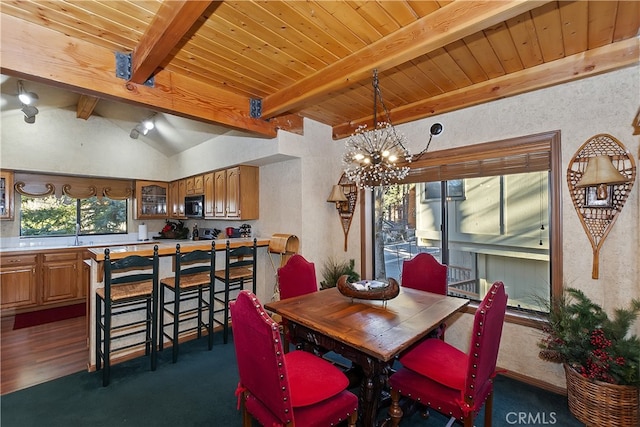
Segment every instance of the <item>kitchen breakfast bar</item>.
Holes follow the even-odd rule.
[[[97,289],[104,286],[104,269],[105,249],[109,249],[111,261],[116,260],[132,255],[147,257],[153,257],[154,246],[158,245],[159,261],[159,278],[174,276],[174,256],[176,252],[176,244],[180,244],[180,250],[182,254],[198,250],[210,250],[213,244],[216,251],[216,270],[224,269],[227,240],[231,248],[249,245],[253,244],[253,238],[231,238],[229,239],[207,240],[192,241],[188,240],[167,240],[131,245],[93,247],[87,248],[85,260],[90,266],[90,282],[88,296],[88,315],[89,331],[88,338],[89,354],[88,369],[91,371],[95,370],[96,362],[95,345],[96,331],[95,319],[96,301],[95,294]],[[274,274],[272,266],[267,261],[267,249],[271,239],[256,237],[257,252],[256,293],[262,298],[268,298],[267,282],[271,280]],[[139,355],[141,351],[134,348],[127,353],[119,354],[115,362]],[[216,283],[216,287],[224,285],[221,283]]]

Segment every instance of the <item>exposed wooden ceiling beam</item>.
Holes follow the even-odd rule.
[[[373,68],[383,71],[399,65],[496,24],[540,6],[549,1],[524,1],[520,0],[502,1],[489,0],[472,2],[459,1],[453,2],[375,42],[353,54],[333,63],[286,88],[264,98],[262,112],[262,117],[270,117],[294,110],[330,92],[345,88],[356,82],[370,78]]]
[[[79,99],[76,107],[77,113],[77,118],[80,118],[86,120],[91,116],[100,98],[96,97],[87,95],[81,95]]]
[[[0,69],[3,74],[18,76],[87,94],[134,104],[205,122],[219,124],[275,138],[277,130],[273,123],[249,117],[249,99],[165,70],[159,72],[155,77],[155,88],[124,81],[116,77],[114,52],[32,23],[9,16],[2,16],[2,43],[0,47],[1,64]]]
[[[404,123],[478,104],[543,88],[623,68],[640,62],[640,38],[628,39],[575,55],[510,74],[452,92],[391,110],[390,115],[394,125]],[[373,118],[369,116],[358,121],[353,121],[333,128],[333,138],[338,139],[346,137],[353,133],[358,126],[365,124],[371,126]]]
[[[173,0],[163,2],[155,16],[134,50],[132,57],[131,81],[138,84],[142,84],[150,78],[161,65],[180,41],[184,35],[188,33],[212,2],[206,1]]]

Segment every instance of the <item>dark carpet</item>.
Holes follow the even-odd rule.
[[[56,321],[69,319],[86,315],[86,303],[80,303],[78,304],[53,308],[31,312],[18,314],[15,316],[13,330],[39,325]]]
[[[113,366],[110,386],[101,387],[101,372],[81,372],[30,388],[5,395],[0,398],[0,424],[5,427],[137,426],[241,426],[241,416],[237,410],[235,392],[238,379],[233,342],[223,345],[221,335],[217,333],[213,351],[207,351],[206,339],[181,344],[178,364],[171,364],[171,350],[160,353],[157,371],[151,372],[148,358],[144,357]],[[499,375],[496,380],[493,419],[493,426],[551,426],[565,427],[582,426],[569,413],[566,397],[547,392]],[[444,426],[448,419],[434,412],[426,422],[417,413],[401,422],[402,427],[419,427]],[[476,418],[476,426],[483,425],[482,418]]]

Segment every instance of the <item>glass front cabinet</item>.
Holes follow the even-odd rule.
[[[13,218],[14,206],[13,171],[0,171],[0,220],[12,220]]]
[[[168,208],[168,183],[163,182],[145,181],[136,181],[136,219],[149,218],[167,218]]]

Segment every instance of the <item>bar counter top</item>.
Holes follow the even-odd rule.
[[[158,252],[160,256],[166,256],[175,254],[176,244],[180,243],[181,252],[184,253],[197,250],[208,250],[212,247],[212,243],[215,242],[215,250],[224,250],[228,239],[231,248],[247,245],[253,243],[253,238],[224,238],[226,239],[206,240],[164,240],[141,244],[112,246],[114,245],[87,248],[87,252],[90,258],[96,261],[104,261],[104,252],[107,247],[110,251],[110,258],[113,260],[124,258],[131,255],[138,255],[146,257],[152,257],[154,246],[158,245]],[[262,247],[269,246],[270,239],[258,237],[256,239],[258,247]]]

